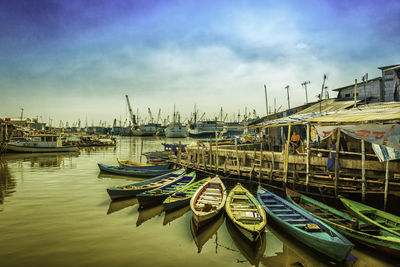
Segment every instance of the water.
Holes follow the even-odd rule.
[[[140,161],[141,152],[161,150],[164,140],[159,138],[121,137],[118,141],[117,147],[82,149],[79,154],[20,154],[4,155],[0,160],[0,266],[251,266],[252,264],[262,266],[336,266],[329,259],[317,254],[281,231],[277,228],[269,225],[262,243],[256,244],[249,244],[239,237],[227,223],[223,215],[202,231],[193,236],[190,225],[191,213],[188,207],[167,214],[158,206],[139,211],[136,198],[111,203],[105,188],[141,180],[100,173],[96,163],[115,165],[117,157]],[[398,262],[383,255],[377,255],[371,248],[353,249],[352,253],[357,259],[347,261],[346,266],[393,266]],[[191,143],[190,139],[180,139],[184,143]]]

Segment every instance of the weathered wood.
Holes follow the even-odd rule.
[[[291,128],[291,124],[289,123],[288,129],[288,133],[287,140],[285,148],[284,168],[284,177],[283,179],[285,185],[287,181],[288,163],[289,150],[290,140]]]
[[[362,138],[361,143],[361,147],[362,155],[361,159],[362,171],[362,202],[365,202],[366,194],[366,187],[365,170],[365,142]]]
[[[259,176],[259,180],[263,179],[262,178],[262,172],[261,170],[263,166],[263,145],[261,142],[260,149],[260,157],[259,159],[260,163]]]
[[[216,166],[216,171],[218,172],[219,165],[219,161],[218,146],[218,133],[216,130],[215,134],[216,146],[216,160],[215,158]]]
[[[209,150],[210,154],[209,161],[209,167],[211,170],[212,166],[212,156],[213,158],[212,151],[212,145],[210,140],[209,145]]]
[[[386,161],[386,168],[385,179],[384,196],[384,210],[386,210],[388,194],[389,177],[389,161]]]
[[[310,168],[310,132],[310,125],[311,124],[307,123],[306,144],[306,189],[307,193],[309,190],[309,186]]]
[[[235,148],[236,152],[237,168],[238,175],[239,179],[241,177],[240,168],[240,164],[238,150],[237,144],[237,140],[235,137]]]
[[[337,198],[338,192],[338,188],[337,188],[339,176],[339,172],[338,168],[339,162],[339,155],[340,141],[340,132],[341,132],[340,128],[337,128],[336,139],[336,146],[335,163],[335,179],[334,183],[335,189],[335,195]]]

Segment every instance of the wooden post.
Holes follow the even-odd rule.
[[[389,161],[387,161],[386,164],[385,182],[384,195],[384,210],[386,210],[388,194],[389,177]]]
[[[361,163],[362,167],[362,202],[365,202],[366,194],[366,186],[365,169],[365,142],[362,138],[361,143],[362,161]]]
[[[216,146],[216,172],[218,173],[219,164],[219,160],[218,147],[218,133],[216,130],[215,134]]]
[[[199,144],[196,148],[196,164],[198,169],[200,166],[200,153]]]
[[[269,175],[269,179],[271,183],[272,181],[273,175],[273,171],[275,168],[274,154],[274,150],[272,145],[271,148],[271,158],[272,162],[271,163],[271,167]],[[275,142],[275,139],[274,140]]]
[[[261,183],[262,174],[263,158],[263,143],[261,143],[260,146],[260,163],[259,176],[259,180]]]
[[[209,149],[210,154],[209,161],[209,167],[211,170],[212,166],[212,148],[211,141],[210,139],[209,145],[210,151]]]
[[[308,193],[309,189],[309,185],[310,169],[310,134],[310,123],[307,123],[307,127],[306,146],[307,144],[306,151],[307,155],[306,156],[306,190]]]
[[[227,170],[227,160],[228,158],[227,153],[225,150],[225,154],[224,167],[224,173],[226,176]]]
[[[141,140],[141,145],[140,158],[140,162],[142,162],[143,150],[143,137]]]
[[[179,165],[181,161],[181,141],[179,141],[179,143],[177,155],[177,161]]]
[[[206,169],[205,152],[204,154],[204,146],[203,144],[201,151],[202,156],[201,159],[202,157],[201,163],[203,164],[203,168]]]
[[[236,137],[235,139],[235,148],[236,152],[237,168],[238,175],[239,179],[241,175],[240,172],[240,164],[238,152],[237,141]]]
[[[290,139],[291,127],[291,123],[289,123],[288,128],[288,133],[287,140],[285,148],[284,166],[284,171],[283,182],[285,186],[287,182],[288,167],[288,163],[289,149]]]
[[[339,162],[339,155],[340,137],[340,128],[337,128],[336,140],[336,144],[335,161],[335,177],[334,186],[335,194],[336,198],[338,194],[338,186],[339,172],[338,168]]]

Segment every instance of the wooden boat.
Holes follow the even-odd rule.
[[[242,233],[245,236],[251,241],[256,241],[261,235],[266,225],[266,214],[264,209],[253,195],[245,188],[239,183],[230,191],[228,195],[225,207],[226,212],[228,217]]]
[[[123,186],[118,186],[106,189],[111,199],[113,199],[133,197],[142,192],[156,188],[162,186],[171,182],[175,179],[182,175],[186,172],[185,168],[177,170],[146,180]]]
[[[370,224],[375,225],[395,235],[400,236],[400,217],[372,207],[366,205],[358,202],[347,199],[343,197],[339,197],[341,201],[348,211],[360,219]]]
[[[191,206],[193,220],[196,228],[199,228],[208,222],[220,212],[224,207],[227,196],[226,189],[221,179],[217,176],[216,176],[199,188],[194,194],[190,201],[190,208]]]
[[[51,134],[37,134],[35,135],[31,135],[24,138],[14,138],[5,145],[5,149],[9,152],[34,153],[41,153],[62,152],[75,152],[79,151],[79,148],[75,146],[67,146],[63,145],[61,139],[59,135]]]
[[[176,192],[191,184],[195,180],[196,176],[196,172],[192,172],[181,176],[177,179],[165,185],[152,190],[146,191],[137,195],[138,200],[141,207],[148,205],[153,205],[162,203],[167,197]]]
[[[211,180],[211,178],[205,178],[190,185],[176,192],[170,196],[163,202],[164,208],[166,210],[170,210],[178,208],[187,205],[189,205],[191,199],[194,194],[198,189],[200,187],[207,182]]]
[[[127,160],[124,160],[117,158],[117,160],[119,164],[120,167],[132,169],[136,169],[153,170],[165,170],[169,168],[170,167],[170,163],[161,162],[160,164],[156,164],[140,163]]]
[[[270,218],[278,224],[283,229],[294,237],[308,246],[340,262],[345,260],[352,249],[354,245],[339,233],[324,223],[318,220],[307,212],[286,200],[259,186],[257,193],[258,198]]]
[[[231,220],[227,220],[225,225],[232,240],[236,247],[240,252],[252,266],[259,266],[260,260],[262,259],[264,252],[266,248],[266,239],[265,232],[263,232],[261,237],[255,242],[252,242],[242,235],[242,233],[236,228],[234,224]]]
[[[224,213],[221,212],[211,219],[207,224],[200,228],[199,228],[195,225],[193,217],[191,218],[190,223],[191,232],[199,253],[201,252],[202,248],[207,242],[210,239],[215,235],[217,235],[217,233],[220,227],[223,223],[225,219]]]
[[[289,200],[313,215],[338,231],[347,237],[355,241],[397,257],[400,257],[400,238],[397,236],[387,231],[373,225],[369,225],[362,220],[356,221],[350,214],[337,210],[318,201],[286,188],[286,194]]]
[[[172,169],[160,170],[156,170],[136,169],[130,169],[117,166],[111,166],[103,164],[98,163],[100,170],[106,172],[118,175],[129,176],[136,177],[149,178],[154,177],[173,172],[174,170]]]

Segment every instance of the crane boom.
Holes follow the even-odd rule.
[[[148,108],[148,112],[150,119],[150,123],[153,123],[154,121],[154,119],[151,112],[150,108]]]
[[[128,95],[126,95],[126,97],[128,108],[130,113],[130,117],[133,125],[136,125],[136,120],[135,116],[132,111],[131,106],[130,104]]]

